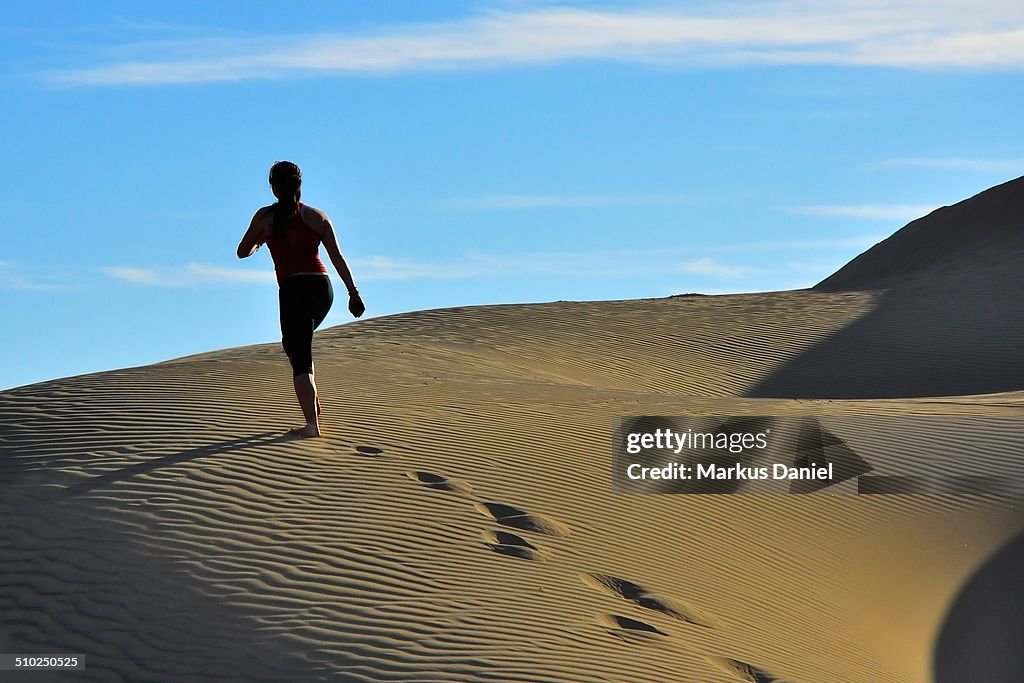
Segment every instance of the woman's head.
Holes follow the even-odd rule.
[[[287,202],[291,200],[297,202],[301,194],[301,171],[297,165],[289,161],[277,161],[271,168],[269,174],[269,182],[277,199]]]
[[[282,235],[298,209],[298,203],[301,196],[301,171],[297,165],[289,161],[278,161],[271,168],[269,174],[269,182],[273,192],[278,201],[275,207],[272,231],[277,236]]]

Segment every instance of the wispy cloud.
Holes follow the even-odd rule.
[[[701,275],[726,279],[741,278],[747,276],[756,271],[756,268],[724,264],[709,258],[680,262],[677,270],[688,274]]]
[[[464,279],[532,275],[552,277],[629,277],[635,274],[651,275],[683,273],[707,278],[738,280],[762,274],[766,269],[739,263],[724,261],[713,254],[767,251],[807,251],[864,249],[878,242],[881,237],[842,238],[844,239],[737,243],[679,248],[625,249],[575,251],[525,252],[498,254],[474,251],[468,252],[459,259],[443,263],[381,257],[356,261],[354,265],[359,280]]]
[[[884,239],[886,235],[871,235],[855,237],[808,240],[797,240],[755,241],[702,247],[703,250],[718,252],[738,251],[742,252],[749,251],[811,250],[867,248]]]
[[[349,260],[358,280],[364,282],[479,279],[530,275],[560,277],[630,277],[637,273],[648,275],[683,273],[689,275],[726,280],[740,280],[764,273],[766,269],[719,258],[714,255],[764,251],[807,251],[863,249],[876,243],[882,237],[869,236],[837,239],[741,242],[684,247],[497,253],[470,251],[443,261],[377,255]],[[183,266],[151,268],[132,266],[105,267],[99,270],[109,277],[136,285],[170,287],[273,282],[272,272],[189,263]]]
[[[968,13],[954,0],[877,0],[868,4],[854,0],[786,0],[770,3],[751,2],[690,13],[660,9],[589,11],[567,7],[527,7],[519,11],[497,10],[460,19],[382,28],[374,32],[260,36],[244,39],[199,39],[150,45],[146,58],[48,73],[50,83],[67,86],[176,84],[334,74],[390,74],[413,71],[549,64],[568,60],[597,59],[703,67],[808,64],[910,68],[1019,68],[1024,66],[1024,6],[1004,0],[976,0]]]
[[[996,159],[949,157],[934,158],[930,157],[911,157],[890,159],[870,163],[866,166],[873,169],[884,168],[917,168],[992,173],[1024,174],[1024,158]]]
[[[499,194],[473,197],[454,197],[438,200],[438,207],[455,210],[484,211],[523,210],[541,208],[592,208],[654,206],[672,206],[688,201],[685,197],[677,195],[544,195]]]
[[[742,265],[724,263],[707,256],[694,257],[695,253],[704,250],[664,249],[652,250],[620,250],[565,252],[526,252],[506,254],[494,254],[471,252],[466,255],[467,263],[474,264],[490,276],[536,275],[550,277],[596,277],[613,278],[628,277],[637,273],[645,275],[672,274],[683,273],[707,277],[733,279],[745,277],[755,272],[755,268]]]
[[[197,263],[190,263],[180,267],[147,268],[130,266],[103,267],[100,271],[112,278],[139,285],[166,287],[184,287],[201,285],[264,282],[273,282],[272,272],[206,265]]]
[[[22,275],[4,272],[0,274],[0,283],[4,288],[9,289],[23,291],[65,291],[77,289],[71,285],[53,282],[46,282],[28,278]]]
[[[25,275],[19,265],[11,261],[0,261],[0,288],[19,291],[30,292],[59,291],[72,291],[80,288],[80,283],[75,282],[76,278],[65,269],[42,268],[36,267],[31,270],[31,276]]]
[[[496,268],[486,263],[474,263],[472,259],[467,261],[443,263],[437,262],[427,262],[381,256],[374,256],[367,258],[354,260],[352,266],[357,273],[360,281],[391,281],[441,279],[457,279],[490,276],[500,274]]]
[[[938,207],[931,205],[884,204],[851,204],[849,205],[815,205],[779,207],[784,211],[797,214],[830,217],[858,219],[883,220],[913,220],[929,213]]]
[[[790,270],[802,273],[809,273],[823,276],[834,272],[844,264],[843,262],[832,261],[828,262],[823,261],[817,262],[789,261],[786,265]]]
[[[787,261],[785,265],[789,272],[796,274],[801,278],[808,278],[808,276],[814,276],[816,282],[835,272],[844,266],[849,261],[849,257],[844,258],[822,259],[811,261]],[[798,287],[796,286],[792,289],[803,289],[810,286],[801,285]]]

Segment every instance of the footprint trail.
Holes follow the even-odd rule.
[[[643,587],[627,580],[607,574],[595,573],[582,573],[580,576],[583,583],[595,589],[632,602],[644,608],[656,611],[681,621],[700,626],[710,628],[714,626],[713,621],[706,615],[695,608],[675,600],[655,594]]]
[[[545,515],[533,514],[507,504],[492,502],[478,502],[473,505],[479,511],[500,524],[518,529],[555,537],[566,537],[569,533],[569,527],[561,522]]]

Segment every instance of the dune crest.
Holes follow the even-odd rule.
[[[1024,176],[988,189],[972,197],[952,205],[942,207],[914,221],[854,259],[814,287],[820,291],[865,290],[896,286],[939,277],[966,276],[970,279],[983,278],[991,283],[1000,273],[1012,272],[1024,253]]]

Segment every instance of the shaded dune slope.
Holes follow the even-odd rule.
[[[1019,351],[1024,340],[1024,200],[1024,178],[1018,178],[914,221],[856,258],[813,289],[820,292],[876,290],[877,297],[870,310],[789,361],[783,370],[759,382],[748,394],[756,396],[827,396],[852,398],[973,394],[1013,390],[1024,387],[1024,355]]]
[[[914,221],[859,256],[817,285],[814,289],[826,291],[876,289],[954,274],[977,273],[994,266],[998,269],[1009,261],[1019,258],[1024,251],[1024,176],[988,189],[975,196],[950,206],[942,207]]]

